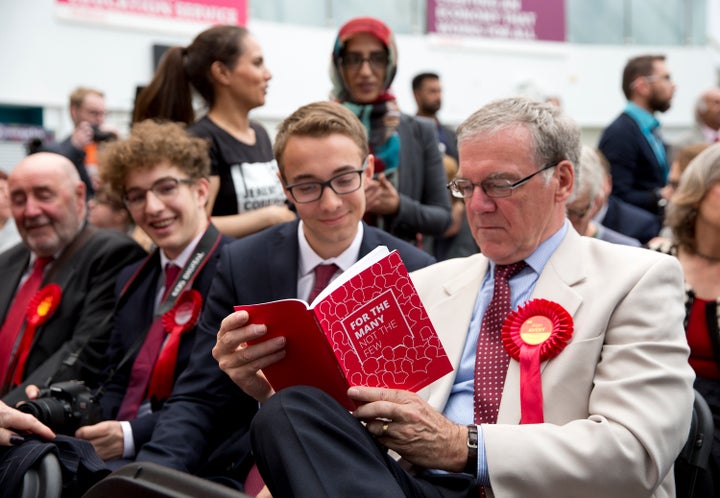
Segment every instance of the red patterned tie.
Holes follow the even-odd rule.
[[[496,423],[503,389],[509,361],[509,356],[502,344],[501,334],[503,322],[511,309],[509,279],[527,265],[523,260],[509,265],[496,265],[495,270],[493,295],[483,317],[478,339],[474,383],[474,420],[476,424],[487,423]]]
[[[133,365],[127,390],[117,416],[117,420],[132,420],[137,416],[137,412],[145,397],[145,393],[149,382],[153,367],[160,351],[163,341],[166,336],[162,323],[161,317],[156,317],[147,334]],[[165,272],[165,284],[162,301],[167,295],[175,282],[180,271],[180,267],[174,264],[167,264]]]
[[[3,377],[9,375],[8,368],[14,346],[26,320],[27,309],[32,299],[38,291],[43,278],[43,274],[45,267],[54,259],[51,257],[38,257],[35,261],[30,275],[26,280],[19,288],[9,308],[4,322],[0,331],[0,369],[3,373]],[[6,385],[4,381],[2,385]]]
[[[339,269],[337,265],[333,264],[321,264],[314,267],[315,279],[314,285],[308,298],[308,303],[312,303],[317,296],[329,283],[332,277],[337,271]]]

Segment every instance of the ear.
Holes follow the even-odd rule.
[[[575,173],[572,163],[568,160],[563,160],[556,166],[554,175],[558,182],[558,188],[555,195],[556,201],[564,204],[571,194],[573,190]]]
[[[368,181],[372,179],[374,174],[374,155],[370,154],[367,157],[367,159],[366,168],[364,172],[364,178]]]
[[[212,77],[217,83],[225,85],[229,84],[229,75],[230,71],[222,62],[218,61],[214,61],[210,67],[210,72]]]
[[[205,211],[205,207],[209,199],[210,184],[208,178],[199,178],[195,183],[195,188],[198,197],[199,205],[202,211]]]

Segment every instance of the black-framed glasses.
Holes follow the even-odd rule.
[[[386,68],[388,64],[389,60],[388,54],[385,52],[372,52],[367,58],[358,53],[350,53],[343,55],[340,59],[340,65],[346,69],[354,72],[359,71],[365,62],[369,63],[371,70],[378,72]]]
[[[545,165],[540,169],[529,175],[517,181],[513,182],[507,179],[493,178],[486,179],[479,183],[474,183],[469,180],[460,178],[453,180],[446,185],[454,198],[471,198],[475,187],[480,187],[487,196],[493,198],[502,198],[509,197],[513,190],[524,184],[538,174],[554,167],[558,165],[560,161],[556,161]]]
[[[189,185],[194,183],[195,179],[185,178],[164,177],[155,181],[149,189],[133,188],[126,191],[123,196],[123,201],[129,210],[135,210],[140,209],[145,206],[148,192],[152,192],[158,199],[164,202],[170,200],[176,196],[180,185],[185,184]]]
[[[285,187],[290,193],[295,202],[301,204],[313,202],[318,200],[322,197],[324,189],[328,187],[334,192],[339,195],[345,195],[356,191],[362,186],[362,175],[366,168],[367,162],[367,157],[363,162],[362,169],[347,171],[334,176],[328,180],[323,182],[317,181],[302,182],[291,185]]]

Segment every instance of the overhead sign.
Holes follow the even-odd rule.
[[[247,0],[55,0],[57,14],[60,18],[103,24],[149,29],[168,29],[188,27],[195,30],[199,24],[204,26],[220,24],[245,25],[247,21]]]
[[[566,37],[565,16],[565,0],[427,0],[427,30],[431,33],[452,35],[473,36],[498,39],[565,41]]]

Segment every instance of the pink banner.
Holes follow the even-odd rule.
[[[565,0],[427,0],[427,31],[432,33],[502,39],[560,41],[566,40],[565,14]]]
[[[95,13],[104,17],[110,15],[130,15],[148,18],[156,17],[166,20],[174,20],[208,24],[222,24],[245,25],[247,20],[247,0],[56,0],[56,5],[81,11],[86,17],[88,13]]]

